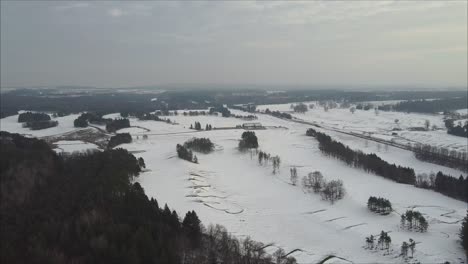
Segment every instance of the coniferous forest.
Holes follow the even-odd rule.
[[[201,263],[272,263],[272,256],[265,252],[265,246],[248,238],[239,240],[228,233],[226,229],[218,225],[204,228],[195,211],[188,211],[184,217],[166,205],[161,207],[155,199],[147,197],[139,183],[132,180],[139,175],[141,162],[125,150],[118,149],[63,156],[57,155],[44,141],[5,132],[0,132],[0,174],[2,185],[0,209],[1,236],[0,251],[0,263]],[[282,255],[278,256],[286,263],[295,263],[294,258]]]

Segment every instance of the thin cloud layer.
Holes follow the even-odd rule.
[[[1,2],[1,56],[1,87],[16,86],[57,85],[130,86],[168,84],[249,84],[366,86],[385,85],[441,87],[454,86],[466,86],[467,56],[467,2],[419,1],[240,1],[214,2],[208,1],[132,2]]]

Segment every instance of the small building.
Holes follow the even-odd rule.
[[[263,127],[261,123],[257,122],[253,123],[244,123],[242,124],[242,128],[247,129],[265,129],[265,127]]]

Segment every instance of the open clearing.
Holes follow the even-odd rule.
[[[301,263],[333,263],[338,262],[367,263],[384,262],[388,263],[403,262],[398,256],[401,243],[411,238],[418,242],[413,260],[425,263],[444,262],[459,263],[464,260],[464,254],[458,240],[460,221],[466,213],[467,204],[442,195],[435,192],[393,182],[358,169],[348,167],[342,162],[322,155],[314,138],[305,136],[305,130],[311,126],[260,114],[257,121],[266,126],[285,127],[280,129],[255,130],[259,140],[259,149],[281,157],[280,172],[273,176],[271,165],[259,166],[256,158],[247,153],[238,152],[237,145],[243,129],[198,131],[187,129],[197,120],[204,128],[207,123],[215,127],[232,127],[244,123],[241,119],[212,116],[184,116],[180,114],[169,118],[178,124],[130,119],[131,125],[140,127],[128,129],[133,137],[133,143],[120,145],[144,159],[148,168],[138,179],[148,196],[154,196],[162,206],[165,202],[179,212],[195,210],[204,224],[218,223],[227,227],[229,231],[240,237],[250,236],[256,240],[282,247]],[[395,118],[401,119],[401,127],[420,126],[426,118],[438,126],[442,117],[382,112],[377,116],[372,112],[358,111],[353,115],[346,109],[332,109],[325,113],[321,108],[302,114],[294,114],[299,118],[337,128],[353,131],[369,131],[377,135],[388,136],[388,129],[393,127]],[[324,131],[336,139],[353,148],[375,153],[387,161],[401,165],[413,167],[417,173],[422,172],[441,171],[456,176],[461,175],[461,171],[419,161],[409,151],[389,146],[379,146],[374,142],[335,132]],[[346,190],[345,198],[333,204],[321,200],[319,195],[305,193],[301,187],[291,185],[289,179],[289,167],[297,167],[299,178],[315,170],[321,171],[327,180],[342,179]],[[177,158],[175,146],[193,137],[209,137],[216,145],[216,150],[210,154],[197,154],[199,165]],[[409,232],[399,229],[400,215],[408,209],[418,210],[426,216],[430,225],[427,233]],[[391,254],[383,254],[387,251],[370,251],[363,248],[366,235],[377,234],[382,230],[389,232],[392,238]],[[366,206],[368,196],[380,196],[388,199],[393,203],[394,213],[384,216],[371,213]],[[58,122],[60,127],[43,130],[32,136],[49,136],[73,131],[73,118],[69,116]],[[429,130],[428,135],[433,135],[434,142],[459,149],[465,147],[463,140],[447,135]],[[20,133],[33,133],[13,124],[17,116],[1,119],[2,130]],[[271,110],[281,109],[285,105],[269,106]],[[236,114],[247,115],[242,112],[231,110]],[[142,135],[147,135],[149,139],[143,139]],[[275,250],[273,246],[266,249]]]

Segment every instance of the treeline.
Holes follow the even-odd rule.
[[[121,149],[65,156],[56,155],[45,142],[37,139],[26,138],[19,135],[0,132],[0,177],[2,184],[0,208],[0,222],[2,229],[0,240],[0,263],[185,263],[189,264],[234,263],[244,264],[251,263],[267,264],[274,263],[296,263],[294,258],[286,256],[283,250],[278,250],[272,255],[265,253],[266,246],[249,238],[241,240],[234,237],[222,226],[209,226],[205,229],[194,211],[188,211],[182,219],[178,213],[167,206],[160,207],[156,199],[148,199],[139,183],[133,183],[133,178],[138,175],[141,169],[136,158],[125,150]]]
[[[271,115],[275,117],[288,119],[292,119],[292,116],[290,114],[281,112],[279,111],[271,111],[267,108],[265,111],[265,114],[267,114]]]
[[[196,121],[193,126],[191,123],[190,128],[190,129],[194,129],[199,131],[202,130],[202,126],[200,122]],[[207,131],[212,130],[212,125],[210,124],[206,124],[205,129]]]
[[[365,154],[359,151],[355,151],[346,146],[341,143],[335,141],[325,134],[317,132],[313,129],[308,129],[306,135],[316,137],[320,144],[319,146],[320,150],[329,155],[344,161],[351,166],[363,168],[376,174],[400,183],[411,184],[417,187],[427,188],[459,200],[468,201],[468,176],[465,180],[462,175],[458,178],[446,175],[439,171],[433,180],[419,177],[423,177],[419,175],[417,180],[413,169],[408,167],[403,167],[388,163],[374,154]]]
[[[131,143],[132,142],[132,138],[130,134],[128,133],[118,133],[110,138],[109,142],[107,147],[110,149],[121,144]]]
[[[383,177],[400,183],[411,184],[415,184],[415,173],[412,168],[397,166],[394,164],[390,164],[374,154],[366,154],[360,151],[355,151],[341,143],[331,139],[331,137],[323,133],[317,132],[313,129],[307,129],[306,135],[315,137],[319,142],[319,147],[321,151],[330,156],[340,159],[350,166],[361,168],[367,171]]]
[[[379,106],[379,110],[383,110],[386,111],[390,110],[406,112],[429,113],[435,113],[448,111],[453,110],[468,108],[468,103],[466,95],[464,97],[433,100],[426,100],[424,99],[420,100],[416,100],[406,101],[400,102],[394,105],[385,105]]]
[[[384,215],[387,215],[392,212],[392,206],[391,202],[387,199],[379,197],[370,196],[367,205],[369,210],[376,213]]]
[[[464,178],[461,174],[458,179],[449,175],[447,175],[439,171],[436,175],[434,183],[434,186],[431,186],[434,190],[438,192],[451,197],[457,199],[468,202],[468,177]]]
[[[24,113],[20,113],[18,116],[18,123],[32,122],[47,121],[51,120],[50,116],[47,114],[43,113],[25,112]]]
[[[465,121],[463,125],[460,121],[457,126],[456,124],[455,126],[454,121],[453,119],[448,119],[444,122],[447,129],[447,133],[453,135],[457,136],[464,137],[468,138],[468,121]]]
[[[147,120],[158,121],[162,122],[171,123],[171,120],[168,118],[162,118],[157,115],[157,114],[149,113],[139,112],[134,114],[134,116],[140,120]]]
[[[214,149],[214,145],[209,138],[192,138],[184,143],[184,147],[192,150],[197,152],[208,153],[212,152]]]
[[[415,144],[411,146],[411,149],[414,153],[415,157],[421,160],[441,165],[452,168],[458,169],[463,171],[468,172],[468,157],[466,152],[462,151],[450,150],[446,148],[441,148],[436,146],[432,146],[427,144]]]

